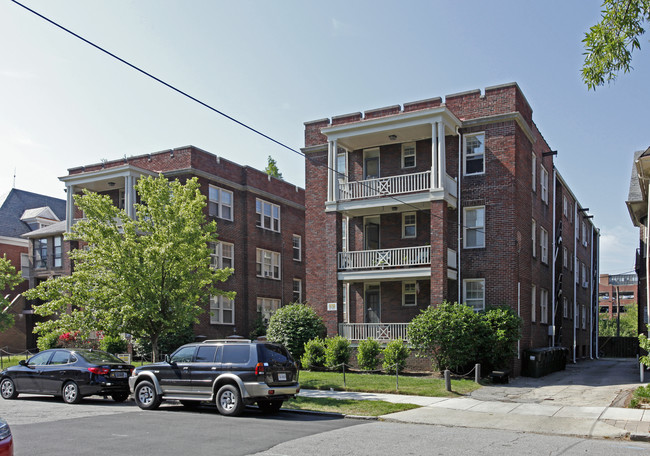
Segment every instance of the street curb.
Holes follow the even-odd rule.
[[[339,418],[343,418],[360,420],[373,421],[378,421],[380,417],[372,416],[349,415],[332,412],[317,411],[297,409],[287,409],[283,408],[280,410],[287,412],[303,414],[319,415],[323,416],[327,416]]]

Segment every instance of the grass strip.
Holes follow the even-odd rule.
[[[397,384],[395,375],[380,374],[352,373],[345,372],[345,385],[342,372],[314,371],[300,370],[299,379],[302,389],[332,390],[343,391],[403,394],[433,397],[455,397],[467,394],[483,386],[471,380],[451,380],[451,392],[446,391],[443,379],[430,376],[408,376],[400,375]]]
[[[383,401],[338,399],[326,398],[311,398],[299,396],[284,403],[283,408],[324,412],[335,413],[346,415],[371,416],[379,416],[420,407],[413,404],[396,404]]]

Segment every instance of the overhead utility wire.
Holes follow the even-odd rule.
[[[202,101],[198,99],[144,70],[83,37],[23,4],[15,0],[11,1],[62,30],[137,71],[154,80],[172,90],[186,97],[208,109],[261,136],[292,152],[309,159],[304,153],[293,148],[271,137]],[[443,220],[443,218],[428,211],[423,210],[413,204],[403,201],[392,195],[386,195],[390,198],[399,203],[436,218]],[[336,170],[327,165],[323,165],[328,169],[340,174],[344,174],[348,178],[349,176]],[[476,232],[485,232],[484,229],[475,229]],[[364,186],[371,188],[369,184],[363,183]]]

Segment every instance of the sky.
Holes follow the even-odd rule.
[[[584,33],[600,19],[600,1],[454,0],[355,1],[249,0],[22,0],[26,6],[222,112],[297,150],[304,146],[304,122],[513,82],[517,82],[533,109],[533,119],[552,150],[558,150],[555,165],[601,232],[601,273],[633,272],[638,235],[625,207],[634,152],[650,147],[648,108],[650,104],[650,34],[641,38],[642,49],[633,53],[633,72],[619,76],[616,82],[589,92],[581,79]],[[73,167],[192,145],[238,163],[264,170],[271,155],[285,180],[304,187],[304,158],[263,138],[115,60],[9,0],[0,0],[0,194],[14,187],[65,199],[61,178]]]

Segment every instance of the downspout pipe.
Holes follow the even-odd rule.
[[[461,260],[461,235],[462,231],[461,218],[462,207],[461,202],[461,187],[462,165],[463,156],[462,145],[462,137],[460,133],[460,128],[456,125],[456,133],[458,136],[458,164],[457,187],[457,274],[458,302],[460,303],[462,299]]]
[[[600,275],[600,264],[599,260],[600,256],[600,233],[598,230],[596,233],[596,241],[595,239],[597,256],[596,271],[595,278],[599,279]],[[596,322],[595,327],[596,336],[595,345],[596,359],[599,359],[599,324]],[[594,308],[596,317],[599,317],[598,297],[596,295],[595,299]]]
[[[574,269],[573,280],[573,342],[572,353],[573,363],[576,364],[576,354],[577,334],[576,330],[577,320],[577,289],[576,282],[578,271],[577,246],[576,237],[576,231],[578,228],[578,207],[577,202],[574,206],[574,231],[572,234],[574,246],[573,271]]]
[[[591,276],[590,285],[590,301],[589,305],[590,309],[590,359],[593,359],[593,333],[594,307],[594,279],[595,281],[594,272],[594,263],[593,265],[594,257],[593,253],[594,251],[594,244],[593,246],[594,238],[593,234],[594,228],[592,224],[590,231],[591,237],[589,244],[590,248],[590,278]]]
[[[556,289],[556,261],[557,257],[556,222],[556,195],[557,173],[555,166],[553,166],[553,198],[552,202],[553,206],[552,211],[552,256],[553,260],[552,269],[552,284],[551,288],[553,297],[551,301],[552,307],[552,315],[551,326],[549,326],[549,330],[551,333],[551,347],[555,347],[556,302],[557,296]]]

